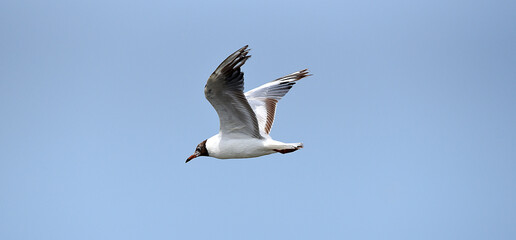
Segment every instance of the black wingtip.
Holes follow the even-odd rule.
[[[230,72],[240,68],[240,67],[252,56],[248,55],[250,49],[248,49],[248,45],[245,45],[245,46],[239,49],[225,59],[218,67],[215,71],[214,73],[219,72]]]
[[[287,75],[283,77],[277,79],[272,81],[285,81],[289,83],[290,84],[295,84],[295,82],[306,77],[311,76],[313,75],[309,73],[308,69],[304,69]]]
[[[304,69],[299,72],[301,76],[301,78],[299,79],[306,77],[314,75],[310,73],[307,67],[306,69]]]

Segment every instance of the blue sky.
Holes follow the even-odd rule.
[[[516,2],[510,1],[214,1],[8,1],[0,2],[0,239],[515,239],[516,203]],[[291,154],[276,154],[248,160],[220,160],[203,157],[184,163],[199,142],[218,132],[218,117],[203,95],[204,84],[210,74],[226,56],[246,44],[250,44],[252,57],[244,67],[247,90],[297,70],[308,68],[314,75],[299,82],[279,104],[272,136],[284,142],[303,142],[306,148]]]

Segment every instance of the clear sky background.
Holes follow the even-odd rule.
[[[516,1],[224,1],[13,1],[0,1],[0,239],[411,239],[516,239]],[[252,57],[244,67],[247,90],[297,70],[308,68],[314,75],[299,82],[279,104],[272,135],[276,139],[287,142],[304,142],[305,148],[294,153],[243,160],[221,160],[203,157],[184,163],[199,142],[218,132],[218,116],[204,97],[203,87],[211,72],[231,53],[246,44],[250,45]]]

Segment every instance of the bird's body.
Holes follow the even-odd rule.
[[[304,146],[300,143],[284,143],[274,140],[268,136],[260,139],[256,138],[251,138],[243,136],[240,138],[237,136],[230,136],[226,137],[225,135],[219,133],[207,139],[206,146],[209,156],[221,159],[246,158],[253,158],[278,152],[282,150],[296,150]]]
[[[238,158],[251,158],[271,154],[276,152],[287,153],[295,151],[303,147],[302,143],[283,143],[272,139],[269,135],[273,123],[277,103],[290,89],[298,80],[308,76],[308,71],[305,69],[275,80],[244,93],[243,90],[244,86],[243,75],[240,68],[249,57],[247,45],[229,56],[212,74],[208,80],[204,90],[206,98],[216,110],[220,121],[220,129],[219,133],[200,143],[197,147],[194,154],[188,158],[186,162],[198,156],[209,156],[221,159]]]

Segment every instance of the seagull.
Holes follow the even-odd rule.
[[[205,97],[211,104],[218,114],[220,122],[220,132],[198,144],[193,155],[187,158],[186,163],[199,156],[208,156],[220,159],[251,158],[276,153],[290,153],[304,147],[302,143],[285,143],[274,140],[269,135],[272,127],[277,103],[292,87],[299,80],[310,75],[307,69],[301,70],[277,79],[244,93],[244,75],[240,68],[250,58],[248,44],[227,57],[217,68],[208,79],[204,89]]]

